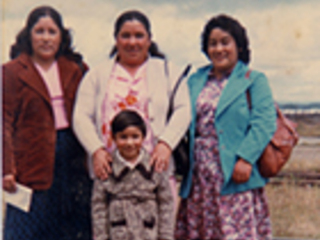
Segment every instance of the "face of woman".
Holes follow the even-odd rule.
[[[119,62],[124,65],[136,66],[142,64],[146,59],[148,55],[148,51],[151,43],[150,37],[143,24],[137,20],[131,20],[125,22],[122,26],[119,32],[116,37],[116,45],[118,52]]]
[[[31,30],[31,43],[33,52],[32,56],[36,59],[43,61],[47,61],[54,60],[55,56],[59,49],[61,41],[61,32],[59,28],[52,19],[52,18],[48,16],[40,17],[38,21]]]
[[[214,71],[222,73],[231,72],[238,60],[238,51],[236,43],[233,37],[227,32],[219,28],[214,28],[211,32],[209,37],[208,46],[208,55],[214,66]]]

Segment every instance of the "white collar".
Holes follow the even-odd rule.
[[[118,148],[115,153],[117,158],[118,158],[119,161],[123,163],[123,164],[131,169],[135,168],[142,160],[143,158],[143,152],[141,148],[140,150],[139,155],[136,160],[136,161],[132,163],[128,161],[123,157],[121,155],[119,152]]]

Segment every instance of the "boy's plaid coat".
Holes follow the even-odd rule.
[[[143,160],[133,169],[128,168],[125,164],[117,159],[116,154],[113,155],[113,172],[106,181],[95,180],[92,201],[92,211],[94,235],[96,240],[155,240],[162,239],[173,240],[174,222],[174,208],[173,199],[169,184],[168,177],[165,173],[158,173],[153,171],[149,164],[149,155],[144,151]]]

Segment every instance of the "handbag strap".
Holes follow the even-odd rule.
[[[246,96],[248,104],[248,107],[251,112],[252,106],[251,95],[249,89],[247,89],[246,92]],[[276,112],[278,117],[284,118],[283,114],[282,113],[279,108],[278,104],[275,103]],[[251,72],[252,70],[250,69],[246,72],[245,77],[247,79],[251,78],[250,77]]]
[[[251,100],[251,96],[248,88],[246,91],[246,96],[249,110],[251,111],[252,107]],[[246,79],[250,79],[251,69],[250,69],[246,72],[245,77]]]
[[[191,64],[188,64],[178,79],[173,89],[169,99],[169,106],[167,116],[167,122],[168,122],[172,114],[174,106],[174,98],[177,91],[182,81],[188,74],[191,68]]]
[[[274,103],[276,111],[277,117],[281,119],[284,124],[286,125],[289,130],[296,138],[298,137],[296,132],[292,125],[288,123],[288,121],[284,115],[281,111],[277,103]],[[249,89],[247,89],[246,92],[246,96],[249,110],[251,111],[252,107],[251,97]],[[250,69],[246,72],[245,77],[247,79],[251,78],[250,77],[251,69]]]

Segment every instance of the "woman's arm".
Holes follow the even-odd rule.
[[[267,78],[263,74],[259,73],[255,77],[252,85],[249,91],[251,100],[250,119],[250,128],[245,138],[242,142],[237,151],[238,161],[236,162],[232,176],[233,181],[237,183],[243,183],[249,180],[252,170],[252,165],[256,162],[273,135],[276,128],[276,114],[273,100],[271,90],[269,86]]]
[[[14,73],[4,66],[2,69],[3,78],[2,82],[3,90],[3,132],[2,130],[3,138],[3,188],[8,191],[13,192],[16,188],[16,182],[15,178],[16,170],[15,166],[14,147],[13,137],[14,131],[14,127],[17,115],[19,111],[18,94],[18,90],[16,87],[17,81],[15,72]]]
[[[186,132],[191,120],[191,112],[190,99],[189,92],[187,84],[187,77],[185,77],[180,84],[178,89],[175,94],[173,104],[173,112],[167,124],[163,133],[158,138],[167,143],[171,149],[174,149]],[[171,67],[169,68],[170,78],[169,76],[171,86],[170,87],[171,94],[176,83],[178,79],[182,73],[181,71],[177,71],[172,65],[168,65]]]
[[[151,159],[151,164],[156,164],[155,169],[159,172],[167,169],[169,165],[169,161],[171,154],[173,150],[179,142],[186,132],[191,120],[191,113],[190,100],[188,88],[185,77],[180,84],[180,85],[174,96],[173,108],[173,112],[165,128],[163,133],[159,137],[159,141],[154,150]],[[176,83],[182,72],[178,72],[174,67],[170,67],[168,70],[174,74],[170,74],[170,82],[171,94]],[[162,114],[168,114],[166,112]]]
[[[252,72],[251,74],[254,79],[251,87],[249,90],[251,98],[251,105],[252,105],[250,114],[250,128],[246,136],[238,148],[236,153],[238,157],[244,159],[251,164],[255,163],[271,139],[276,129],[276,112],[272,95],[271,90],[269,86],[268,81],[264,74],[260,73]]]
[[[104,145],[99,136],[98,131],[96,124],[97,119],[95,114],[99,106],[96,105],[96,100],[99,89],[98,82],[98,78],[95,74],[95,72],[88,72],[85,78],[81,82],[77,92],[74,110],[73,119],[73,128],[79,140],[89,154],[92,158],[93,162],[93,169],[96,176],[101,179],[106,179],[111,171],[110,164],[108,163],[112,161],[110,154],[104,149]]]
[[[96,123],[95,114],[97,106],[96,105],[96,99],[98,92],[97,76],[95,76],[95,72],[89,71],[81,82],[77,91],[73,115],[73,128],[79,140],[90,155],[91,156],[100,148],[105,146],[99,137],[98,130],[96,127]]]

